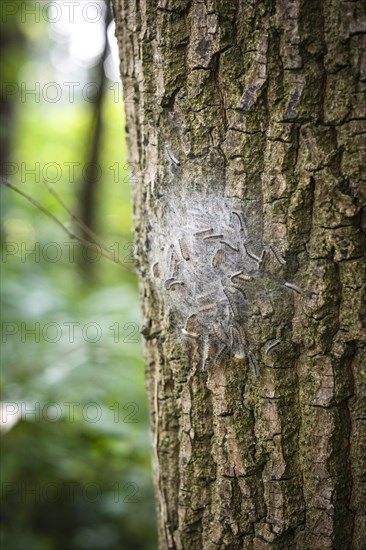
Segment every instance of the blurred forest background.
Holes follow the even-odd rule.
[[[1,185],[2,212],[1,239],[2,300],[1,547],[8,550],[156,549],[154,507],[151,475],[150,440],[144,380],[137,283],[135,275],[98,254],[98,249],[78,246],[62,229],[22,196]],[[1,0],[1,177],[32,197],[73,232],[90,240],[65,210],[52,191],[104,241],[112,255],[132,265],[130,184],[134,177],[126,162],[122,92],[118,71],[118,55],[110,7],[103,0],[75,2],[74,10],[65,2]]]

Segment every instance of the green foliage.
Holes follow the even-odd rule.
[[[94,264],[93,279],[87,280],[79,268],[80,246],[73,255],[71,239],[32,205],[9,189],[2,189],[3,204],[2,249],[2,402],[8,403],[8,418],[19,419],[2,437],[1,496],[2,503],[1,530],[2,547],[14,550],[105,550],[155,548],[155,517],[151,476],[151,447],[141,351],[140,324],[136,277],[118,265],[100,257]],[[73,211],[77,211],[82,171],[75,170],[75,180],[71,182],[64,163],[77,162],[83,166],[90,137],[92,104],[80,101],[53,104],[10,98],[15,105],[11,157],[18,169],[10,181],[36,199],[74,232],[76,226],[43,184],[42,169],[49,163],[56,163],[63,168],[62,177],[52,186]],[[122,104],[114,102],[114,94],[108,90],[103,108],[104,132],[100,163],[102,175],[98,185],[97,233],[118,256],[127,256],[131,241],[131,208],[123,130],[124,125]],[[21,81],[27,63],[44,63],[48,45],[47,26],[22,25],[18,20],[16,29],[28,46],[26,61],[17,49],[6,66],[6,73],[11,82]],[[31,170],[38,162],[41,177],[28,174],[24,179],[21,165]],[[111,167],[117,162],[120,170],[118,183]],[[61,255],[55,262],[51,259],[61,250]],[[51,168],[47,176],[52,180]]]
[[[2,497],[6,530],[3,535],[5,547],[22,549],[105,548],[150,548],[154,539],[154,517],[150,470],[150,443],[148,435],[146,401],[141,357],[136,289],[128,282],[106,288],[89,288],[75,285],[76,269],[66,262],[50,265],[46,262],[21,261],[20,257],[12,257],[2,266],[6,281],[3,286],[3,390],[2,401],[10,403],[20,415],[19,422],[3,436]],[[90,503],[85,492],[90,485],[97,487],[99,498]],[[101,336],[96,343],[94,327],[83,335],[82,329],[90,323],[97,326]],[[43,329],[50,323],[58,328],[60,339],[52,343],[57,331]],[[55,486],[57,494],[54,503],[47,490],[50,484]],[[5,323],[12,323],[11,328],[17,327],[17,334],[7,334]],[[141,532],[137,518],[143,518],[146,528]],[[76,323],[73,337],[66,323]],[[131,491],[136,491],[138,500],[129,502]],[[70,497],[69,486],[76,487],[75,499]],[[24,536],[31,542],[24,545]],[[110,265],[104,260],[104,270]],[[62,272],[65,281],[61,287]],[[65,544],[64,531],[68,538]]]

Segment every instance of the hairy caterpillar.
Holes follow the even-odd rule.
[[[267,348],[265,352],[265,356],[268,356],[272,349],[273,349],[279,345],[280,344],[280,340],[274,340]]]
[[[258,377],[259,377],[260,373],[259,372],[259,368],[258,363],[254,355],[250,350],[248,353],[248,358],[253,368],[255,376]]]
[[[186,243],[183,239],[179,239],[178,241],[181,254],[184,260],[188,261],[189,259],[190,261],[190,256],[187,244]]]
[[[230,249],[235,252],[238,252],[238,248],[235,247],[235,246],[228,242],[224,240],[220,240],[220,243],[226,246]]]
[[[204,241],[217,240],[223,238],[223,235],[221,234],[210,234],[212,235],[208,235],[203,238]]]
[[[227,344],[227,336],[225,332],[222,327],[221,323],[214,323],[212,327],[215,335],[221,343]]]
[[[180,280],[172,280],[174,281],[170,283],[169,288],[170,290],[175,288],[175,286],[183,286],[184,284],[184,282]]]
[[[228,302],[233,314],[235,315],[237,310],[236,305],[233,299],[232,293],[227,289],[225,288],[223,291],[228,301]]]
[[[233,211],[232,210],[232,214],[237,217],[238,220],[240,225],[240,232],[241,230],[244,234],[246,238],[247,236],[247,230],[245,221],[243,216],[241,212]]]
[[[260,262],[260,258],[250,251],[249,250],[245,243],[243,243],[243,246],[245,251],[248,256],[254,260],[259,263]]]
[[[270,247],[269,247],[274,256],[278,262],[279,264],[284,265],[286,264],[286,262],[284,258],[283,258],[279,252],[274,246],[270,245]]]
[[[168,157],[172,163],[178,166],[180,165],[180,163],[173,153],[170,147],[166,146],[166,150]]]
[[[225,259],[225,253],[222,249],[218,249],[215,253],[212,259],[212,267],[214,267],[216,268],[223,264],[223,263]]]
[[[301,294],[302,290],[296,285],[291,283],[286,282],[285,281],[284,286],[294,291],[299,294]]]
[[[210,229],[206,229],[199,231],[195,233],[194,234],[195,237],[201,237],[203,238],[212,234],[213,233],[213,229],[211,227]]]

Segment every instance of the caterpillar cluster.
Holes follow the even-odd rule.
[[[277,284],[297,292],[301,292],[297,286],[275,277],[265,269],[269,255],[281,270],[286,263],[280,251],[272,245],[265,247],[249,216],[242,211],[233,200],[222,198],[199,198],[191,197],[183,201],[176,201],[164,210],[164,216],[154,237],[152,253],[152,275],[169,308],[173,310],[175,322],[182,343],[193,341],[200,345],[203,367],[212,362],[225,361],[230,358],[247,361],[252,367],[255,375],[259,377],[259,364],[253,349],[250,332],[245,329],[252,314],[252,305],[261,294],[266,293],[269,285]],[[272,339],[267,349],[267,354],[279,344],[280,340]]]

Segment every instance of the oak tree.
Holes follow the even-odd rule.
[[[365,305],[365,66],[365,4],[361,1],[325,0],[226,1],[220,0],[113,0],[124,90],[129,160],[136,176],[133,188],[134,222],[144,324],[146,373],[153,434],[154,465],[160,549],[258,548],[339,549],[363,549],[366,541]]]

